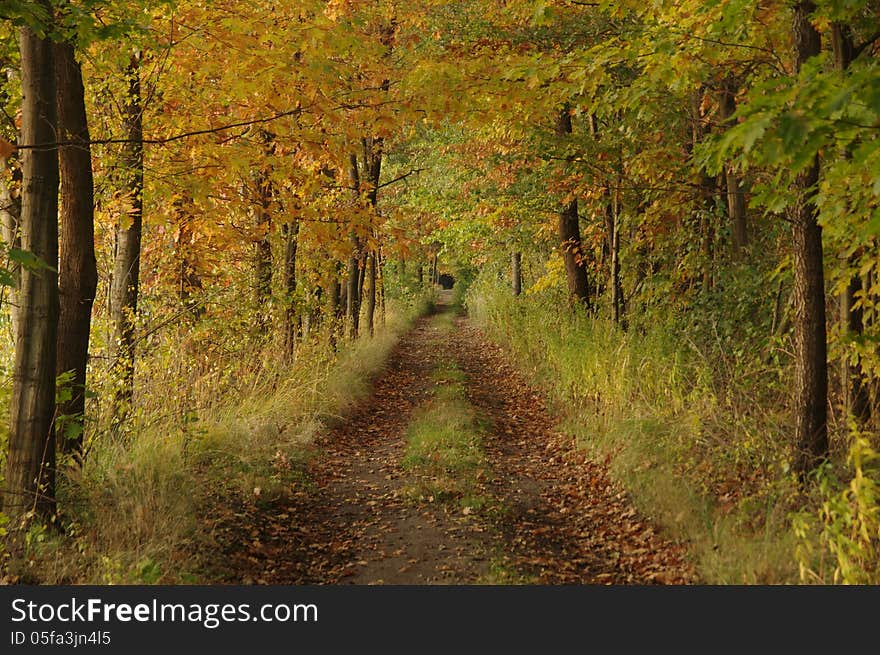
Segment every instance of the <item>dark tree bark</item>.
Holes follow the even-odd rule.
[[[364,291],[365,301],[365,319],[369,335],[374,336],[374,319],[376,303],[376,260],[374,252],[368,252],[366,256],[365,267],[365,287]]]
[[[272,271],[273,267],[271,243],[270,239],[272,192],[271,180],[267,171],[261,171],[257,177],[256,184],[257,199],[254,217],[254,225],[256,233],[253,256],[254,274],[253,301],[257,325],[261,333],[265,333],[269,320],[269,310],[271,295]]]
[[[792,189],[794,200],[789,210],[789,218],[792,225],[795,310],[794,314],[795,376],[794,401],[796,453],[794,468],[802,477],[816,466],[828,454],[827,409],[827,350],[824,278],[821,228],[818,224],[815,200],[816,186],[819,179],[819,162],[817,156],[810,166],[798,175]],[[821,45],[820,36],[808,18],[816,6],[811,2],[799,2],[794,5],[793,22],[793,33],[797,56],[796,62],[798,69],[809,59],[820,54]]]
[[[518,296],[521,295],[522,287],[521,262],[522,254],[518,251],[511,252],[511,269],[512,291],[514,296]]]
[[[699,196],[697,202],[697,212],[696,221],[699,226],[700,240],[703,262],[702,289],[705,294],[713,287],[713,263],[715,232],[715,227],[713,222],[715,205],[714,199],[718,189],[716,178],[707,174],[705,170],[699,169]],[[702,140],[706,134],[707,128],[700,109],[705,92],[701,90],[691,95],[691,111],[692,133],[691,153]]]
[[[611,291],[612,319],[615,325],[626,329],[625,308],[621,279],[620,252],[620,206],[621,202],[620,193],[620,180],[618,180],[618,188],[614,191],[612,200],[610,204],[611,227],[610,231]]]
[[[122,384],[114,402],[116,419],[121,419],[127,411],[133,392],[135,364],[135,323],[138,301],[143,209],[143,114],[140,71],[140,54],[134,54],[126,71],[129,86],[125,109],[124,124],[127,140],[123,147],[120,161],[124,188],[129,197],[130,206],[128,215],[116,225],[115,259],[110,294],[110,316],[113,329],[113,356]]]
[[[203,308],[198,299],[198,294],[203,288],[201,277],[197,269],[197,264],[193,249],[194,234],[193,229],[194,218],[192,197],[187,190],[173,202],[175,224],[177,225],[177,240],[175,248],[174,257],[176,272],[175,285],[181,306],[189,310],[193,319],[198,319],[201,315]]]
[[[329,340],[331,348],[335,351],[336,350],[340,327],[343,323],[345,318],[345,309],[343,301],[343,286],[340,281],[338,274],[334,272],[328,288],[329,311],[328,309],[329,329]],[[343,267],[340,262],[339,268]]]
[[[5,169],[0,174],[0,236],[8,248],[21,249],[20,229],[21,209],[20,194],[14,193],[13,189],[16,184],[20,182],[20,168],[9,166],[13,175],[8,175]],[[14,286],[4,288],[0,296],[9,306],[13,340],[17,334],[18,318],[18,289],[20,285],[20,272],[18,266],[10,266]],[[3,161],[3,168],[7,163]]]
[[[297,289],[297,280],[296,271],[298,244],[299,222],[295,220],[282,226],[283,235],[285,239],[285,254],[283,276],[283,281],[286,299],[284,332],[285,352],[288,358],[292,360],[295,354],[296,345],[300,335],[300,322],[297,310],[295,296]]]
[[[871,417],[871,409],[869,386],[865,380],[865,374],[859,362],[852,362],[845,356],[842,362],[842,381],[846,410],[860,425],[864,425]],[[854,253],[848,262],[851,273],[849,281],[840,299],[840,310],[841,330],[844,338],[857,338],[864,333],[864,318],[862,306],[857,306],[857,301],[863,290],[863,283],[858,271],[858,257]],[[831,34],[835,65],[838,71],[845,72],[853,61],[856,51],[850,26],[833,22]],[[850,152],[844,152],[841,156],[849,158]]]
[[[385,258],[380,247],[377,251],[377,274],[378,296],[378,302],[380,310],[380,318],[381,326],[384,327],[386,322],[386,305],[385,282]]]
[[[381,169],[383,153],[383,139],[379,138],[364,139],[364,167],[368,176],[367,199],[371,208],[376,209],[378,202],[378,193],[381,174]],[[377,287],[377,254],[375,250],[366,254],[364,265],[364,273],[366,288],[366,313],[365,318],[370,336],[374,336],[374,322]]]
[[[21,140],[23,144],[39,147],[22,151],[21,159],[23,175],[21,221],[21,247],[40,259],[47,267],[40,270],[23,269],[21,273],[19,319],[14,362],[9,441],[3,511],[12,519],[14,528],[33,509],[39,517],[50,518],[55,512],[55,381],[57,330],[59,306],[56,266],[58,254],[58,198],[59,172],[57,143],[56,100],[53,46],[48,38],[40,38],[28,27],[20,27],[19,32],[21,67],[22,103]],[[48,1],[41,6],[51,15]]]
[[[742,188],[741,180],[731,165],[725,165],[723,173],[726,190],[728,217],[731,223],[732,243],[732,249],[735,257],[740,257],[743,249],[748,245],[748,233],[745,194]],[[729,77],[725,82],[721,92],[720,105],[722,124],[725,128],[731,126],[732,117],[736,109],[736,82]]]
[[[60,221],[61,225],[61,242],[59,272],[60,315],[57,342],[57,375],[73,371],[71,399],[59,406],[57,415],[70,417],[64,422],[67,427],[71,421],[84,422],[86,373],[92,308],[98,282],[94,244],[94,192],[89,132],[86,115],[84,89],[81,70],[72,43],[55,43],[55,52],[59,140],[72,143],[61,147],[59,154],[61,193]],[[83,439],[81,429],[70,435],[59,435],[62,451],[79,455],[82,451]]]
[[[349,236],[351,248],[348,264],[348,275],[346,312],[348,324],[349,336],[353,339],[358,337],[360,312],[360,287],[359,283],[361,262],[361,245],[358,237],[353,230]],[[357,156],[352,153],[349,163],[349,179],[356,203],[360,203],[361,187]]]
[[[558,227],[560,244],[562,250],[566,272],[569,297],[573,301],[581,303],[589,309],[591,305],[589,289],[589,282],[583,256],[579,225],[578,200],[574,198],[564,203],[559,215]],[[572,124],[569,106],[565,105],[557,116],[556,129],[557,136],[564,137],[572,134]]]

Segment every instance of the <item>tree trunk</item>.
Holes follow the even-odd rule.
[[[61,225],[59,276],[60,313],[57,343],[57,375],[73,371],[70,399],[58,407],[58,415],[68,417],[64,422],[65,434],[59,434],[62,451],[78,454],[82,453],[86,376],[92,307],[97,287],[97,274],[94,244],[94,194],[91,155],[81,70],[72,43],[55,43],[55,49],[58,119],[60,140],[75,143],[61,148],[59,154],[61,193],[60,221]]]
[[[351,248],[348,265],[347,301],[346,306],[349,334],[350,338],[354,339],[358,336],[360,311],[360,289],[359,285],[361,254],[361,245],[356,233],[352,231],[349,237]],[[349,170],[349,177],[356,203],[360,202],[361,188],[357,157],[353,153],[350,157]]]
[[[859,425],[863,425],[870,419],[871,409],[869,386],[865,380],[865,375],[860,362],[851,362],[849,357],[845,355],[842,362],[842,383],[846,412],[855,418]],[[864,319],[862,306],[855,306],[863,290],[862,279],[858,272],[859,266],[857,254],[852,254],[849,259],[848,268],[856,273],[850,273],[850,279],[840,299],[841,335],[846,339],[860,338],[864,331]],[[841,72],[845,72],[853,61],[855,54],[855,46],[849,26],[841,23],[833,23],[831,32],[835,66]],[[849,158],[850,152],[844,152],[841,156]]]
[[[10,167],[13,172],[12,179],[8,178],[5,170],[0,173],[0,236],[8,248],[20,249],[21,245],[20,232],[21,204],[19,195],[12,192],[16,181],[15,176],[20,174],[20,169]],[[14,285],[0,290],[0,299],[3,293],[8,294],[8,303],[12,329],[13,341],[16,337],[18,322],[18,289],[20,285],[20,272],[18,266],[9,262]]]
[[[620,271],[620,193],[619,186],[620,182],[618,179],[618,187],[615,191],[611,205],[610,257],[611,261],[611,292],[612,318],[615,325],[625,328],[624,305]]]
[[[284,328],[285,352],[289,360],[293,359],[299,335],[300,325],[296,304],[295,296],[297,288],[296,265],[298,245],[299,221],[294,220],[290,223],[285,223],[282,228],[285,239],[285,254],[283,282],[285,293],[285,324]]]
[[[518,296],[521,295],[522,287],[521,264],[521,252],[517,251],[511,252],[511,268],[512,290],[514,296]]]
[[[559,214],[559,237],[565,265],[569,297],[574,301],[581,303],[589,309],[591,305],[591,301],[589,293],[589,283],[583,255],[579,227],[578,200],[574,198],[563,204]],[[557,116],[556,130],[557,136],[563,137],[572,134],[572,124],[569,106],[565,105]]]
[[[364,140],[364,151],[365,169],[368,175],[368,182],[367,199],[374,212],[377,206],[384,143],[382,138],[370,138]],[[374,320],[377,288],[376,259],[376,251],[367,253],[364,265],[364,275],[366,279],[366,319],[370,336],[374,336]]]
[[[794,201],[789,210],[789,218],[792,225],[794,289],[795,302],[794,339],[796,368],[794,398],[796,454],[794,468],[802,477],[814,468],[828,454],[827,411],[827,352],[824,278],[821,228],[818,224],[815,200],[816,187],[819,179],[819,162],[817,156],[808,169],[798,175],[792,189]],[[799,2],[794,6],[793,31],[798,70],[809,59],[820,54],[820,37],[808,18],[815,9],[813,2]]]
[[[733,255],[740,258],[743,249],[748,243],[748,233],[745,197],[739,177],[731,165],[725,165],[723,174],[725,181],[727,201],[728,217],[731,223]],[[732,117],[736,109],[736,86],[734,81],[728,77],[722,91],[720,104],[722,124],[726,129],[732,125]]]
[[[261,171],[257,177],[257,200],[254,224],[256,235],[254,246],[254,308],[257,325],[261,333],[265,333],[268,326],[272,276],[272,252],[270,239],[272,191],[269,175],[266,171]]]
[[[49,38],[40,38],[27,26],[19,28],[22,100],[21,143],[39,148],[23,150],[21,156],[23,175],[21,221],[22,248],[40,259],[47,266],[39,270],[21,270],[19,321],[16,342],[8,452],[3,510],[13,521],[13,528],[32,510],[45,519],[55,514],[55,437],[54,433],[56,345],[59,305],[56,267],[58,254],[58,149],[51,144],[57,142],[56,105],[53,46]],[[51,14],[51,9],[45,1],[41,6]]]
[[[374,335],[374,320],[376,301],[376,261],[374,252],[369,252],[366,256],[365,269],[366,273],[365,290],[364,294],[366,302],[365,313],[365,319],[367,326],[368,332],[371,337]]]
[[[127,141],[123,147],[121,162],[124,186],[130,200],[128,215],[116,225],[115,257],[110,294],[110,316],[113,329],[112,345],[115,364],[121,379],[121,386],[114,401],[114,413],[117,419],[121,419],[127,411],[132,398],[135,366],[134,358],[135,328],[139,290],[139,276],[142,230],[143,206],[143,113],[140,74],[140,54],[134,54],[126,71],[129,86],[124,119]]]
[[[380,247],[377,253],[377,274],[378,296],[378,300],[380,311],[380,317],[381,325],[384,329],[386,322],[386,306],[385,283],[385,258]]]
[[[713,267],[714,231],[713,218],[715,213],[714,198],[717,191],[717,182],[715,178],[707,174],[705,170],[699,169],[699,196],[697,200],[696,220],[699,227],[701,249],[703,262],[702,283],[702,290],[704,294],[710,291],[713,285]],[[691,147],[691,154],[706,134],[706,126],[701,113],[701,107],[704,93],[702,90],[692,94],[691,99],[692,140]]]
[[[342,286],[337,275],[334,273],[329,286],[329,310],[328,314],[329,324],[329,340],[332,350],[336,350],[339,329],[345,315],[345,309],[342,302]]]

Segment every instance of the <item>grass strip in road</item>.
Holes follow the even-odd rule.
[[[435,385],[432,397],[413,419],[406,432],[407,449],[401,465],[411,474],[412,481],[407,488],[407,493],[413,500],[457,504],[465,514],[482,509],[489,499],[479,494],[479,482],[487,473],[487,464],[482,444],[485,426],[468,400],[465,392],[464,375],[453,362],[444,361],[432,372]]]

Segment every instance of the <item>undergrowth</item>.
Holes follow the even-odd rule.
[[[306,445],[323,426],[339,418],[367,393],[371,379],[382,366],[397,339],[416,316],[429,310],[429,299],[389,307],[387,320],[374,337],[340,342],[337,353],[326,346],[325,334],[301,345],[294,362],[288,365],[275,343],[230,338],[226,343],[239,345],[224,355],[213,340],[198,344],[199,331],[186,326],[177,333],[169,329],[140,366],[133,410],[122,428],[111,429],[99,403],[92,407],[84,467],[65,466],[58,472],[62,533],[35,527],[28,536],[27,556],[8,564],[13,579],[33,583],[147,583],[177,584],[202,581],[196,554],[199,544],[210,540],[210,527],[203,514],[211,502],[235,492],[257,499],[272,498],[291,482],[302,479]],[[93,385],[100,390],[102,382],[99,371],[93,377]]]
[[[756,387],[737,383],[737,379],[753,380],[760,375],[754,370],[726,376],[716,368],[720,361],[659,320],[630,325],[628,333],[615,328],[610,322],[581,313],[557,311],[564,300],[548,291],[516,298],[485,281],[472,288],[467,301],[470,316],[494,338],[508,348],[516,365],[545,387],[564,425],[595,458],[609,461],[613,475],[627,488],[641,511],[661,523],[672,537],[686,541],[703,581],[710,583],[785,583],[799,580],[794,554],[796,538],[789,518],[797,502],[796,488],[787,469],[788,420],[774,385]],[[731,367],[733,358],[721,364]]]

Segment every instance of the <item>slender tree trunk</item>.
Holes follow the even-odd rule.
[[[113,354],[121,382],[120,390],[116,395],[114,413],[117,419],[121,419],[127,411],[133,392],[135,363],[134,359],[135,327],[139,290],[139,278],[143,209],[143,113],[140,74],[140,54],[134,54],[131,59],[126,74],[129,84],[124,121],[127,139],[122,151],[121,164],[124,186],[129,197],[130,207],[127,215],[116,226],[115,257],[110,295],[110,316],[113,327]]]
[[[299,221],[293,221],[282,226],[283,234],[285,239],[284,285],[286,300],[284,335],[285,341],[285,351],[288,359],[293,360],[300,329],[300,323],[297,311],[295,295],[297,288],[296,266],[298,245]]]
[[[94,211],[92,166],[81,70],[71,43],[55,43],[55,53],[58,117],[60,140],[75,143],[61,148],[59,154],[61,189],[61,246],[59,268],[60,315],[57,342],[57,374],[73,371],[71,399],[59,406],[57,415],[70,417],[64,424],[67,431],[71,425],[79,425],[79,430],[60,436],[62,451],[79,454],[83,451],[82,423],[84,419],[86,375],[92,307],[97,287],[97,274],[94,244]]]
[[[366,272],[365,293],[366,306],[365,309],[365,320],[367,325],[369,336],[374,336],[374,320],[376,301],[376,262],[375,253],[369,252],[366,256],[365,268]]]
[[[615,325],[625,328],[624,305],[620,269],[620,206],[621,202],[619,186],[620,182],[618,179],[618,187],[614,192],[611,204],[611,231],[610,235],[611,281],[611,290],[612,318]]]
[[[367,199],[374,212],[378,203],[378,196],[384,143],[382,138],[370,138],[364,140],[364,153],[365,169],[368,175]],[[366,319],[370,336],[374,336],[374,321],[377,287],[377,269],[376,251],[367,252],[364,264],[364,275],[366,279]]]
[[[16,343],[9,437],[9,451],[6,465],[4,511],[16,527],[30,510],[47,519],[55,513],[55,380],[57,329],[59,309],[57,266],[58,248],[58,196],[59,176],[57,147],[50,145],[57,141],[56,106],[53,47],[49,38],[40,38],[28,27],[20,27],[19,32],[21,63],[22,106],[21,139],[23,144],[43,147],[21,151],[23,176],[21,220],[21,247],[48,265],[40,270],[21,270],[19,320]],[[40,4],[51,15],[48,1]]]
[[[342,286],[337,275],[334,274],[329,285],[329,307],[328,316],[330,324],[329,329],[329,339],[331,348],[335,351],[336,349],[340,324],[344,321],[345,311],[342,300]]]
[[[723,174],[726,190],[728,217],[731,223],[733,255],[740,258],[743,248],[748,244],[748,232],[745,196],[739,176],[731,165],[725,165]],[[728,77],[722,91],[720,104],[722,124],[727,128],[731,126],[732,117],[736,109],[736,86],[734,81]]]
[[[699,226],[700,239],[703,263],[702,282],[702,290],[704,294],[710,291],[713,285],[713,264],[714,238],[714,198],[717,191],[717,180],[700,168],[699,197],[697,204],[697,222]],[[692,136],[691,153],[701,141],[706,133],[706,126],[701,113],[701,106],[704,93],[702,90],[691,95]]]
[[[20,232],[21,204],[20,195],[13,193],[13,186],[16,182],[14,175],[20,173],[20,169],[15,167],[13,176],[8,177],[5,169],[0,174],[0,236],[5,244],[10,248],[20,249],[21,245]],[[13,280],[13,285],[0,290],[0,300],[5,299],[9,307],[13,340],[16,338],[18,322],[18,290],[20,286],[20,272],[18,266],[10,266]],[[3,294],[7,294],[4,298]]]
[[[380,311],[380,325],[384,328],[386,321],[386,306],[385,283],[385,258],[380,247],[377,253],[377,273],[378,295],[378,299]]]
[[[194,293],[200,292],[203,288],[193,249],[194,236],[193,225],[195,218],[193,214],[193,200],[189,194],[185,193],[182,197],[174,201],[175,219],[177,226],[177,241],[174,255],[177,272],[176,287],[181,305],[191,311],[194,318],[199,318],[202,310]]]
[[[350,338],[354,339],[358,336],[360,311],[360,288],[359,284],[361,257],[361,245],[356,233],[352,231],[349,237],[351,249],[348,265],[347,303],[347,318]],[[356,203],[360,202],[361,187],[357,156],[352,153],[349,164],[349,177]]]
[[[794,398],[796,453],[795,470],[802,476],[812,470],[828,454],[827,411],[827,352],[824,278],[821,228],[818,224],[815,200],[816,187],[819,180],[819,162],[817,156],[808,169],[798,175],[792,189],[794,201],[789,210],[789,216],[792,225],[795,310],[794,329],[795,358],[796,364]],[[816,6],[811,2],[799,2],[794,5],[793,30],[798,69],[809,59],[820,54],[821,46],[820,36],[808,18]]]
[[[511,252],[511,268],[512,290],[514,296],[518,296],[521,295],[522,287],[521,264],[522,254],[518,251]]]
[[[589,290],[589,282],[583,256],[579,225],[578,200],[574,198],[563,204],[559,214],[559,237],[565,265],[569,296],[573,301],[581,303],[589,309],[591,305]],[[569,106],[565,105],[558,114],[556,126],[556,132],[558,136],[563,137],[572,134],[572,124]]]
[[[860,362],[851,362],[849,357],[844,356],[841,366],[842,380],[846,410],[860,425],[864,425],[871,417],[871,409],[869,386],[865,380],[865,375]],[[863,291],[862,279],[858,271],[859,267],[858,256],[855,254],[850,256],[848,267],[851,272],[849,281],[840,298],[840,310],[841,332],[844,338],[858,338],[864,333],[864,319],[862,306],[856,304]],[[855,54],[855,47],[850,26],[834,22],[831,33],[835,67],[841,72],[845,72],[853,61]],[[843,152],[842,157],[851,157],[849,152]]]
[[[254,309],[260,333],[265,333],[270,318],[269,309],[271,294],[272,270],[272,253],[270,237],[271,223],[272,188],[268,172],[262,170],[257,177],[257,200],[254,226],[256,234],[254,245]]]

